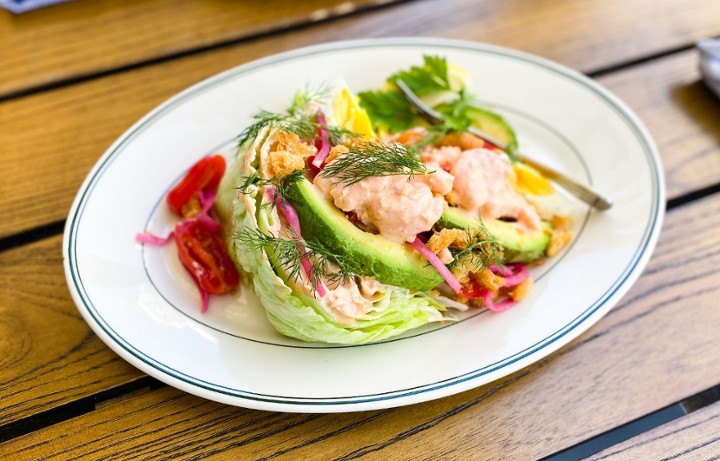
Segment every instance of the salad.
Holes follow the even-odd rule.
[[[208,294],[228,293],[238,289],[240,277],[250,281],[276,331],[304,341],[357,344],[380,341],[429,323],[455,321],[453,311],[480,308],[502,311],[521,301],[533,288],[528,269],[557,254],[572,238],[570,218],[546,211],[535,198],[555,193],[547,178],[514,158],[517,141],[514,131],[501,116],[476,104],[467,74],[441,57],[426,56],[422,64],[391,75],[382,89],[354,94],[344,85],[334,92],[299,90],[286,112],[260,111],[238,137],[238,156],[227,168],[215,155],[200,161],[168,197],[168,205],[181,217],[173,236],[184,266],[197,284],[206,310]],[[431,126],[414,112],[395,83],[400,80],[444,117],[442,125]],[[504,151],[465,131],[472,125],[504,143]],[[139,234],[140,242],[162,244],[171,239]]]

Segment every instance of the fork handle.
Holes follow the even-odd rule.
[[[518,152],[514,153],[519,161],[533,168],[572,194],[585,203],[599,210],[606,210],[610,208],[613,203],[611,198],[596,190],[589,186],[584,185],[553,169],[537,162],[529,158]]]

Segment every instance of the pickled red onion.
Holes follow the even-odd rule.
[[[514,287],[522,283],[529,277],[529,273],[525,265],[521,263],[513,263],[515,264],[510,264],[504,267],[500,267],[496,265],[490,266],[491,271],[496,274],[504,277],[505,281],[503,287]]]
[[[149,232],[142,233],[137,233],[135,238],[138,243],[156,245],[164,245],[174,238],[174,232],[170,232],[166,237],[157,236]]]
[[[451,272],[442,262],[437,255],[436,255],[424,244],[418,235],[415,240],[409,244],[418,251],[438,272],[452,289],[455,293],[459,294],[462,290],[462,286],[458,280],[454,276]]]
[[[276,205],[283,215],[288,225],[300,239],[302,237],[298,213],[293,206],[285,200],[278,196],[274,188],[268,187],[266,192],[270,200],[274,201]],[[308,278],[312,280],[312,264],[308,257],[304,256],[301,261],[301,264]],[[321,281],[316,281],[315,288],[319,297],[323,297],[326,293]],[[301,243],[297,243],[302,253],[305,254],[305,248]]]
[[[196,276],[188,268],[183,265],[186,271],[190,276],[197,288],[199,292],[201,300],[201,313],[205,313],[209,307],[209,293],[202,287],[200,282]]]
[[[326,124],[326,120],[324,115],[320,110],[317,115],[317,121],[320,126],[318,130],[319,142],[318,151],[311,163],[311,165],[319,169],[321,168],[330,151],[330,144],[328,132],[324,127]]]
[[[509,298],[497,304],[495,304],[492,297],[492,293],[490,290],[484,289],[481,294],[480,298],[481,298],[485,307],[494,312],[500,312],[505,310],[511,307],[517,302]]]
[[[220,232],[221,226],[219,222],[212,217],[209,213],[213,206],[216,198],[217,193],[217,189],[211,189],[206,192],[202,190],[198,191],[198,199],[202,209],[196,217],[197,220],[202,222],[207,228],[213,232]]]

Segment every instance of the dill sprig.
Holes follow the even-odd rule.
[[[310,139],[314,137],[317,132],[318,124],[313,121],[314,117],[314,114],[301,114],[292,116],[288,115],[286,118],[278,120],[274,122],[274,126],[280,130],[296,134],[302,139]]]
[[[266,250],[270,249],[280,265],[288,275],[288,278],[299,281],[302,273],[302,259],[305,253],[300,240],[297,236],[291,235],[286,238],[282,238],[264,234],[258,229],[252,229],[246,228],[234,234],[234,239],[244,246],[254,251]]]
[[[242,182],[235,189],[246,195],[252,193],[254,188],[264,186],[273,185],[272,181],[268,179],[261,178],[258,171],[254,171],[251,175],[242,177]]]
[[[273,122],[275,128],[298,135],[301,139],[308,140],[313,139],[317,134],[319,129],[323,128],[327,131],[329,139],[332,145],[336,145],[342,143],[345,139],[360,137],[361,135],[352,131],[335,126],[320,124],[315,121],[316,114],[306,114],[296,111],[292,113],[276,113],[263,110],[253,116],[253,123],[246,127],[237,138],[237,143],[240,148],[244,147],[247,143],[256,138],[262,129],[262,128]]]
[[[254,140],[265,126],[272,122],[279,121],[289,117],[289,115],[270,112],[271,111],[262,110],[253,116],[253,122],[249,125],[238,135],[237,140],[238,146],[241,147],[245,146],[249,141]]]
[[[330,90],[328,86],[324,84],[318,86],[313,88],[308,85],[302,90],[300,90],[295,93],[291,107],[288,109],[288,113],[292,115],[296,115],[307,108],[308,105],[312,102],[321,102],[326,100],[330,94]]]
[[[341,256],[335,254],[317,240],[305,241],[292,231],[288,230],[279,237],[264,234],[259,229],[247,229],[234,233],[234,238],[243,245],[255,251],[265,250],[269,249],[289,278],[297,282],[301,280],[304,270],[302,264],[305,259],[311,262],[310,284],[314,293],[321,280],[332,283],[339,283],[347,280],[354,275]]]
[[[356,183],[368,177],[404,175],[408,176],[408,180],[412,179],[415,174],[429,174],[425,163],[401,144],[395,143],[388,145],[378,142],[368,142],[359,144],[351,148],[349,152],[339,157],[324,168],[320,174],[325,177],[332,177],[348,186]]]
[[[312,102],[321,102],[329,97],[329,89],[324,84],[316,88],[307,87],[296,92],[291,105],[286,111],[277,113],[265,110],[261,110],[252,117],[253,121],[237,137],[238,148],[242,148],[250,141],[256,138],[262,129],[272,122],[278,129],[296,134],[303,139],[312,139],[317,133],[319,128],[326,128],[332,144],[339,144],[343,139],[360,136],[352,131],[337,127],[322,125],[316,122],[317,110],[307,110]]]
[[[328,282],[333,283],[341,283],[347,281],[354,275],[343,257],[334,253],[317,240],[306,240],[305,245],[307,252],[306,254],[310,259],[312,267],[311,282],[314,288],[322,277]]]
[[[305,168],[301,170],[297,170],[281,178],[261,178],[258,171],[253,172],[251,175],[242,177],[240,182],[236,187],[237,190],[246,195],[252,193],[256,188],[263,187],[274,187],[276,195],[280,197],[284,204],[288,199],[288,190],[291,185],[304,178],[307,171]],[[271,207],[275,206],[275,200],[268,203]]]
[[[448,248],[453,256],[453,260],[449,266],[451,269],[460,263],[465,264],[473,268],[473,272],[492,265],[502,265],[502,248],[495,238],[487,230],[483,223],[479,221],[474,227],[465,229],[466,237],[465,248],[460,249],[452,247]]]
[[[362,136],[361,134],[352,131],[347,129],[336,126],[326,125],[322,126],[318,125],[319,129],[321,127],[327,131],[329,140],[332,145],[337,145],[342,143],[346,140],[354,138],[358,138]]]

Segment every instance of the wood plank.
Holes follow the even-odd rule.
[[[386,0],[357,0],[341,3],[337,0],[238,2],[205,2],[197,0],[164,0],[142,1],[95,0],[91,2],[73,2],[20,16],[0,12],[0,42],[3,53],[0,68],[0,95],[26,88],[90,73],[98,72],[200,47],[205,47],[332,16],[340,16],[354,9],[361,9]],[[686,0],[682,2],[646,0],[539,0],[531,2],[520,0],[497,2],[489,0],[437,0],[412,2],[323,26],[324,33],[313,38],[312,42],[352,38],[407,35],[412,36],[436,36],[494,43],[537,53],[585,71],[589,71],[690,44],[700,38],[720,34],[720,3],[704,0]]]
[[[100,72],[190,50],[197,49],[308,24],[394,1],[390,0],[317,0],[295,1],[290,0],[238,1],[168,0],[95,0],[91,1],[75,1],[21,15],[15,15],[0,9],[0,47],[3,51],[0,68],[0,95],[81,75]]]
[[[274,459],[448,459],[538,459],[709,388],[720,381],[717,359],[717,328],[720,318],[716,300],[720,291],[720,235],[720,202],[713,197],[670,211],[657,250],[646,271],[624,300],[593,328],[566,347],[520,372],[488,385],[447,398],[391,410],[329,415],[284,415],[240,409],[218,404],[166,388],[110,403],[91,413],[38,431],[0,445],[0,450],[20,458],[79,459],[139,457],[145,459],[187,459],[192,457]],[[30,280],[17,282],[15,289],[22,292],[34,290]]]
[[[0,176],[14,180],[0,182],[0,207],[6,211],[6,218],[0,224],[0,238],[65,218],[72,200],[84,177],[101,154],[125,129],[153,107],[190,84],[222,69],[229,63],[252,59],[295,43],[294,38],[308,39],[312,32],[261,42],[252,46],[240,46],[109,77],[54,91],[0,104],[0,136],[3,140],[5,162],[0,163]],[[673,197],[715,183],[720,175],[720,126],[710,121],[720,119],[720,102],[699,84],[695,52],[688,51],[604,77],[600,82],[623,97],[648,125],[659,146],[667,173],[668,197]]]
[[[0,344],[0,425],[61,405],[136,379],[145,375],[122,360],[103,344],[91,331],[73,304],[64,279],[60,235],[34,244],[0,254]]]
[[[708,407],[702,409],[614,446],[588,458],[588,461],[651,460],[657,459],[661,453],[664,459],[716,459],[720,451],[720,403],[716,403]]]

